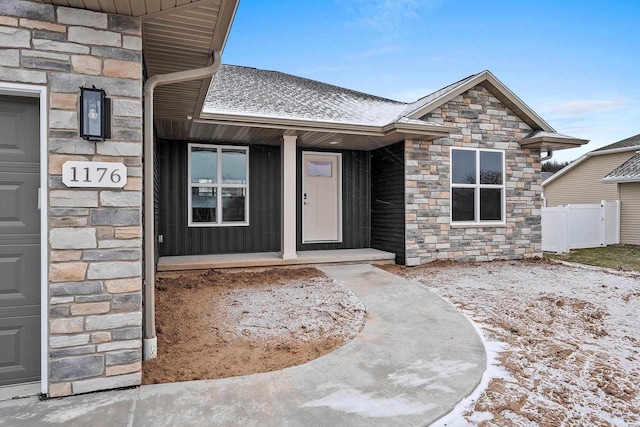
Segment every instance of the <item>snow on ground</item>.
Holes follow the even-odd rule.
[[[365,323],[366,309],[362,303],[349,289],[335,281],[324,277],[297,280],[289,280],[284,284],[278,284],[239,288],[224,295],[217,305],[216,316],[220,318],[219,323],[227,326],[225,333],[230,342],[241,336],[246,340],[255,342],[274,339],[293,340],[304,342],[311,340],[340,338],[346,342],[352,340],[362,329]]]
[[[490,263],[430,266],[403,270],[409,279],[434,291],[459,308],[480,327],[490,350],[488,385],[456,408],[453,413],[434,425],[527,426],[617,426],[640,425],[640,275],[546,262],[494,262]],[[491,364],[492,352],[496,363]]]

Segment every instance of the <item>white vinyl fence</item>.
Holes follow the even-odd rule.
[[[603,201],[599,204],[579,204],[556,207],[542,207],[542,251],[561,253],[567,252],[571,249],[590,248],[620,243],[620,201]]]

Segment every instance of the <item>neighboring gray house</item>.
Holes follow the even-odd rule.
[[[161,256],[278,252],[281,261],[293,260],[306,250],[373,248],[395,254],[397,263],[416,265],[439,259],[474,261],[540,256],[540,153],[577,146],[587,141],[558,134],[488,71],[472,75],[413,103],[398,102],[276,72],[219,65],[238,0],[82,0],[0,1],[0,194],[4,203],[0,206],[0,385],[5,397],[40,392],[52,397],[141,384],[142,359],[155,356],[154,291],[157,249]],[[78,131],[88,123],[112,128],[106,140],[84,140]],[[80,87],[103,89],[111,102],[99,107],[89,98],[80,98]],[[107,187],[102,178],[110,167],[111,184]],[[111,104],[111,118],[99,120]]]

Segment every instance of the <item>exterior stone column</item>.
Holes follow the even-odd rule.
[[[142,119],[142,44],[140,19],[18,0],[0,3],[0,81],[39,85],[48,87],[48,139],[41,142],[48,151],[48,199],[42,208],[48,211],[48,257],[41,260],[48,269],[48,294],[43,299],[48,316],[47,346],[43,351],[45,366],[42,381],[48,383],[48,395],[54,397],[141,384],[142,304],[141,289]],[[62,165],[68,161],[123,162],[127,168],[128,181],[124,188],[67,188],[61,180]],[[102,142],[84,141],[79,135],[79,88],[93,86],[104,90],[112,102],[112,139]]]

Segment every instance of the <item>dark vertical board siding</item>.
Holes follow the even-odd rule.
[[[396,254],[396,264],[405,265],[405,191],[404,168],[404,143],[398,143],[393,145],[375,150],[371,152],[371,247]]]
[[[342,186],[343,238],[341,243],[324,243],[302,244],[302,205],[301,201],[302,189],[302,150],[299,149],[297,155],[297,217],[299,218],[297,226],[297,251],[312,250],[355,249],[370,247],[371,220],[370,215],[370,157],[368,152],[362,151],[336,151],[332,150],[329,152],[342,153]]]
[[[158,151],[156,148],[153,153],[154,159],[154,207],[154,234],[152,238],[154,239],[155,251],[154,255],[156,259],[153,261],[157,262],[159,255],[159,249],[157,241],[157,237],[160,231],[159,224],[160,218],[159,214],[160,194],[160,176],[158,162]],[[144,220],[143,222],[143,228],[144,226]]]
[[[264,252],[280,251],[281,210],[280,201],[281,193],[280,148],[276,146],[250,146],[249,153],[249,226],[241,227],[188,227],[188,146],[186,142],[178,141],[158,141],[159,195],[159,232],[164,238],[164,243],[159,245],[159,252],[161,256]]]

